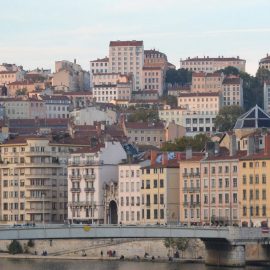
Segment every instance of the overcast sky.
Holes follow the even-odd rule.
[[[259,59],[270,53],[270,0],[264,0],[135,0],[48,0],[44,1],[34,0],[12,0],[8,1],[1,1],[0,30],[0,62],[15,63],[19,65],[23,65],[25,69],[32,69],[37,67],[50,68],[54,69],[54,60],[72,60],[76,58],[78,63],[84,68],[89,70],[89,61],[98,58],[108,55],[109,40],[143,40],[145,49],[157,49],[167,54],[169,61],[179,67],[179,59],[191,56],[239,56],[247,60],[247,72],[254,74],[257,69]]]

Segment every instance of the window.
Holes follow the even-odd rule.
[[[164,219],[164,209],[160,209],[160,219]]]
[[[154,179],[154,188],[157,188],[158,187],[158,183],[157,179]]]
[[[246,175],[243,175],[243,185],[247,184],[246,183]]]
[[[146,189],[150,189],[150,180],[146,180]]]
[[[245,206],[243,206],[243,216],[247,216],[247,207]]]
[[[246,168],[246,162],[243,162],[243,168]]]
[[[150,219],[151,215],[150,214],[150,209],[147,209],[146,214],[146,218],[149,219]]]
[[[262,184],[266,184],[266,175],[264,173],[262,176]]]
[[[164,204],[164,194],[160,194],[160,204]]]
[[[160,188],[163,188],[164,186],[164,180],[162,179],[160,179]]]
[[[246,200],[247,198],[246,190],[244,188],[243,193],[243,200]]]
[[[253,162],[249,162],[249,167],[252,168],[253,166]]]
[[[157,219],[158,217],[158,210],[156,209],[154,209],[154,219]]]
[[[154,204],[158,204],[158,195],[156,194],[154,194]]]
[[[249,183],[252,184],[253,184],[253,175],[250,175],[250,179]]]
[[[236,188],[237,186],[237,178],[233,178],[233,187]]]

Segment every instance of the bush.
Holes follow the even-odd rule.
[[[27,244],[27,246],[31,248],[32,246],[33,248],[35,244],[33,240],[29,240]]]
[[[23,253],[23,249],[20,243],[21,242],[16,241],[18,240],[13,240],[8,247],[8,250],[10,254],[18,254]]]

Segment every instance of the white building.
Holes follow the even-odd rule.
[[[216,114],[205,114],[197,112],[190,111],[186,109],[182,108],[170,108],[170,106],[166,105],[163,110],[159,110],[159,119],[165,121],[169,123],[173,122],[184,127],[185,127],[187,136],[193,136],[201,132],[211,132],[215,131],[214,124]]]
[[[44,96],[40,96],[40,97],[43,101],[46,108],[46,117],[49,118],[69,118],[69,111],[71,102],[70,101],[68,97],[63,96],[59,96],[53,95],[54,96],[45,95]]]
[[[236,68],[240,71],[245,71],[245,68],[246,60],[240,59],[239,56],[235,57],[212,57],[206,56],[208,57],[193,57],[195,58],[188,57],[188,58],[184,60],[180,59],[180,68],[189,69],[187,70],[198,72],[200,71],[205,72],[214,72],[218,70],[223,69],[229,66],[232,66]]]
[[[74,222],[86,222],[91,224],[96,223],[100,224],[104,223],[105,215],[104,210],[105,206],[104,201],[104,184],[109,183],[114,180],[118,180],[118,164],[122,162],[123,159],[126,159],[126,153],[119,142],[105,142],[105,145],[92,148],[89,147],[81,149],[71,154],[68,167],[68,219]]]
[[[100,103],[110,103],[111,101],[118,100],[127,100],[127,101],[131,99],[131,84],[129,83],[119,83],[115,84],[107,84],[95,85],[93,88],[93,99]]]
[[[270,113],[270,81],[265,81],[264,84],[264,111],[267,111],[265,112]]]
[[[110,71],[118,73],[119,72],[123,74],[129,74],[129,73],[133,74],[135,90],[139,90],[143,88],[142,75],[142,70],[144,62],[144,50],[143,41],[111,41],[109,51],[109,59]]]
[[[224,78],[222,85],[223,90],[222,94],[223,98],[223,106],[236,105],[243,107],[243,80],[239,77],[233,76],[229,76]]]
[[[141,222],[141,168],[142,164],[138,163],[133,164],[120,164],[118,167],[119,171],[118,190],[119,201],[118,212],[119,221],[123,224],[140,224]],[[144,163],[149,161],[145,161]]]
[[[86,107],[88,108],[79,109],[71,112],[70,114],[70,118],[73,119],[75,125],[93,125],[95,121],[96,122],[104,122],[109,125],[116,123],[117,119],[117,113],[114,111],[109,109],[103,110],[101,110],[95,107]]]
[[[101,73],[108,73],[109,71],[109,58],[107,57],[100,59],[99,58],[95,60],[90,61],[90,69],[92,74]]]

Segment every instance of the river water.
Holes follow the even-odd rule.
[[[4,259],[0,258],[0,270],[89,270],[144,270],[233,270],[269,270],[270,266],[262,267],[248,266],[245,268],[234,268],[214,267],[206,266],[202,264],[178,263],[170,263],[142,262],[108,261],[76,260],[50,260],[46,259],[42,260],[16,259]]]

